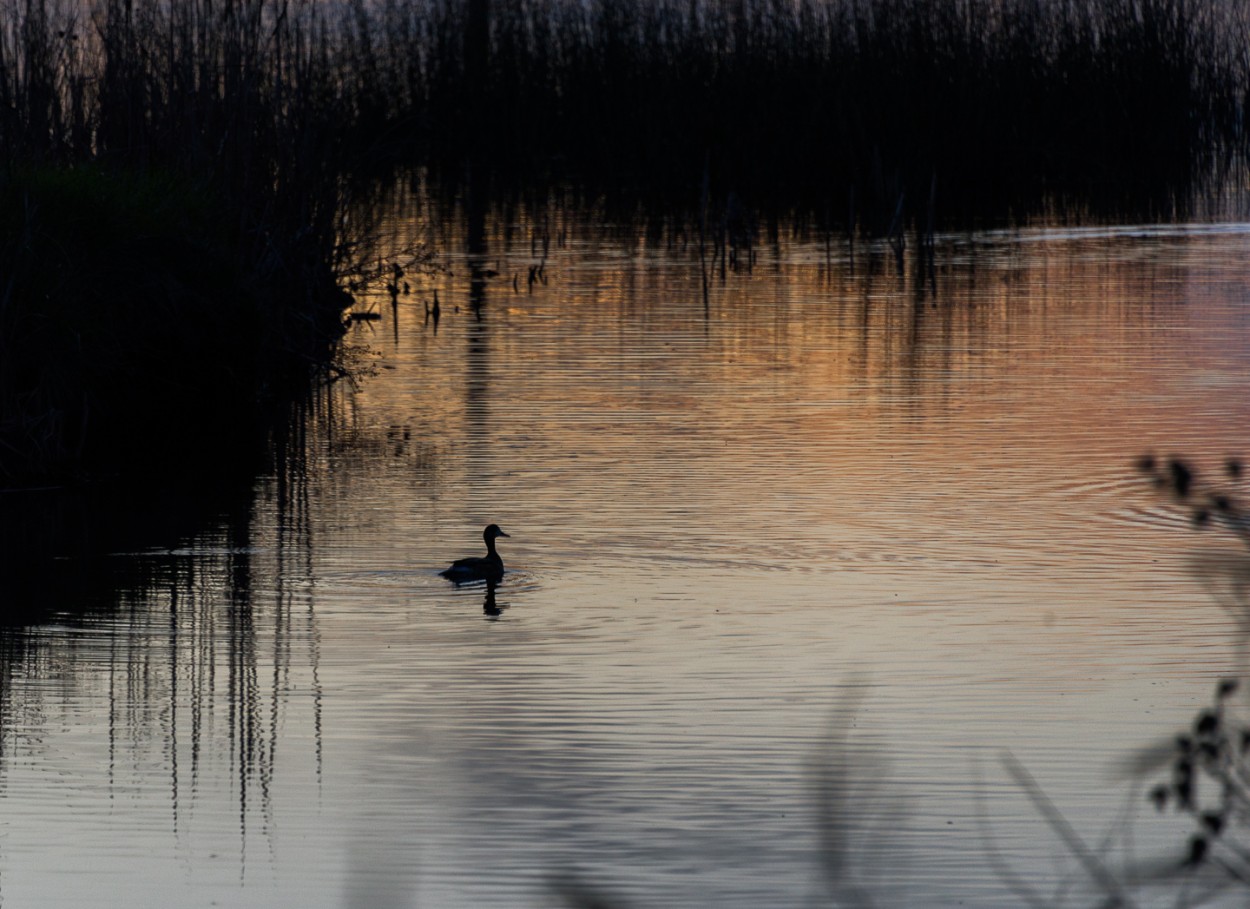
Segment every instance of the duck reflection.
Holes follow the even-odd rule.
[[[491,620],[495,620],[502,616],[504,610],[509,609],[509,604],[505,603],[501,604],[497,603],[496,598],[496,590],[498,586],[497,582],[489,581],[487,584],[483,608],[483,612],[486,617]]]

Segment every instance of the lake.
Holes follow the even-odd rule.
[[[621,906],[921,906],[1096,905],[1106,897],[1095,866],[1121,881],[1183,857],[1193,821],[1149,807],[1148,788],[1169,779],[1166,745],[1211,701],[1217,681],[1244,669],[1249,554],[1218,527],[1202,532],[1133,466],[1141,454],[1186,456],[1219,485],[1224,460],[1250,451],[1250,223],[1055,227],[937,235],[932,271],[877,245],[762,221],[735,269],[712,265],[706,300],[696,232],[671,225],[619,224],[594,209],[551,206],[425,219],[419,208],[396,207],[387,243],[431,242],[443,267],[392,304],[380,287],[361,295],[345,353],[359,378],[337,382],[297,424],[264,473],[176,542],[112,548],[102,570],[121,578],[101,594],[50,585],[45,620],[4,631],[0,687],[0,906],[587,906],[597,896]],[[482,552],[482,527],[495,521],[508,574],[498,589],[450,584],[437,574],[453,558]],[[1176,904],[1203,876],[1129,887],[1139,904]],[[55,570],[71,577],[85,567],[68,557]]]

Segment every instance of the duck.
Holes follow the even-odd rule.
[[[441,576],[458,584],[477,581],[485,581],[496,584],[503,578],[504,568],[502,559],[496,551],[495,540],[499,537],[510,537],[496,524],[490,524],[484,530],[483,537],[487,550],[486,557],[469,557],[456,560],[446,569],[440,572]]]

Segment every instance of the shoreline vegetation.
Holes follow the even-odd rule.
[[[1217,0],[774,0],[495,0],[381,1],[370,29],[355,38],[377,110],[386,110],[417,158],[444,169],[469,159],[519,185],[548,180],[630,190],[694,209],[703,184],[822,217],[829,228],[881,233],[938,222],[961,225],[1077,208],[1167,219],[1184,213],[1196,194],[1218,189],[1244,161],[1250,8]],[[473,49],[474,34],[486,35],[484,49]]]
[[[369,207],[359,199],[393,170],[421,168],[435,186],[542,187],[573,185],[706,215],[709,191],[800,211],[830,232],[931,236],[936,225],[1024,217],[1042,210],[1121,211],[1175,218],[1244,169],[1250,7],[1211,0],[734,0],[388,0],[211,2],[207,0],[0,0],[0,488],[71,482],[167,464],[168,451],[222,451],[258,406],[330,363],[367,232],[351,222]]]
[[[0,488],[71,484],[123,476],[192,475],[195,465],[255,447],[276,410],[328,368],[350,297],[341,286],[355,255],[348,151],[341,139],[347,98],[335,85],[335,73],[315,39],[315,23],[287,20],[273,4],[140,3],[107,1],[87,6],[34,1],[4,4],[0,21],[0,456]]]
[[[184,178],[83,166],[70,169],[42,168],[0,179],[0,267],[6,278],[0,334],[0,462],[5,482],[59,483],[101,480],[125,473],[158,474],[170,452],[179,452],[173,470],[194,472],[197,453],[211,462],[223,448],[250,444],[263,435],[267,409],[301,393],[311,372],[324,369],[341,330],[339,312],[347,303],[326,263],[322,274],[292,273],[319,261],[312,257],[291,263],[286,252],[242,231],[219,199]]]

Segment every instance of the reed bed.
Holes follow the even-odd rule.
[[[338,288],[361,257],[351,219],[367,212],[359,193],[390,166],[424,167],[438,186],[472,179],[476,187],[575,185],[707,216],[708,199],[740,198],[743,210],[790,208],[825,226],[901,237],[906,224],[930,236],[937,223],[1023,215],[1056,204],[1178,216],[1192,199],[1240,171],[1247,149],[1244,115],[1250,66],[1250,3],[1230,0],[453,0],[0,0],[0,265],[0,482],[71,461],[106,429],[97,417],[134,394],[134,380],[118,372],[33,368],[23,350],[65,351],[87,339],[140,346],[79,350],[81,363],[131,363],[171,336],[180,382],[159,371],[145,377],[211,397],[214,368],[219,357],[263,389],[273,385],[264,368],[238,368],[240,349],[259,364],[322,359],[345,300]],[[196,292],[196,267],[175,264],[204,252],[193,237],[160,257],[137,255],[146,238],[193,225],[215,244],[203,260],[229,264],[232,291]],[[142,196],[155,186],[171,198],[209,200],[190,221],[169,205],[159,227],[124,195]],[[135,324],[134,299],[142,300],[144,332],[96,331],[100,324]],[[76,235],[76,207],[95,213],[95,226]],[[116,269],[122,255],[143,267]],[[90,388],[68,378],[91,373]]]
[[[0,421],[0,487],[186,465],[179,458],[196,451],[211,458],[235,445],[261,405],[272,403],[328,363],[347,299],[339,285],[355,254],[350,226],[353,156],[347,148],[354,96],[336,68],[329,20],[314,5],[106,0],[93,4],[7,0],[0,11]]]
[[[547,174],[696,196],[705,172],[719,187],[828,210],[883,232],[902,200],[909,221],[925,219],[934,205],[940,218],[965,219],[1034,210],[1044,201],[1153,209],[1165,217],[1223,175],[1245,151],[1243,115],[1247,84],[1248,4],[1215,0],[801,0],[505,0],[405,2],[382,0],[376,11],[381,68],[397,78],[385,89],[429,160],[454,164],[469,158],[524,180]]]
[[[913,218],[935,201],[943,216],[990,214],[1066,199],[1081,205],[1153,202],[1166,210],[1240,162],[1248,145],[1243,122],[1250,72],[1250,5],[1240,0],[553,0],[87,0],[0,0],[0,155],[77,160],[85,156],[168,162],[273,195],[326,169],[364,170],[381,160],[423,165],[459,179],[466,165],[525,182],[566,180],[697,197],[706,173],[720,186],[892,219],[900,194]],[[307,197],[333,206],[330,194]]]

